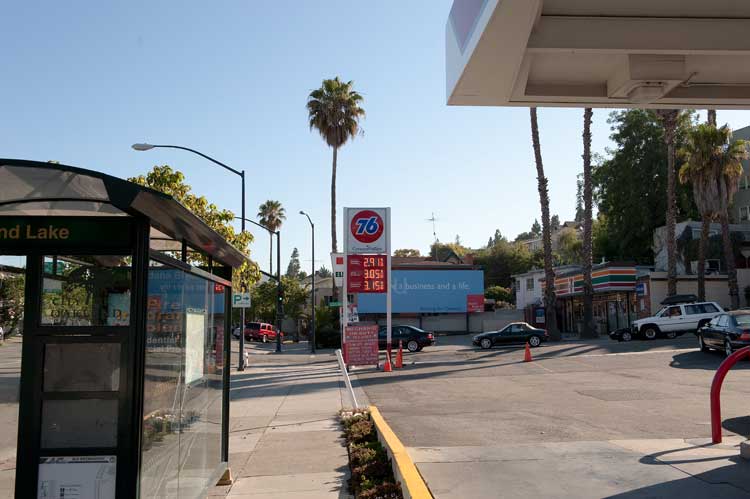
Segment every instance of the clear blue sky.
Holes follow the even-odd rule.
[[[444,31],[451,0],[409,0],[304,2],[300,1],[46,2],[9,0],[2,4],[0,107],[0,157],[52,160],[126,177],[146,172],[155,164],[169,164],[183,171],[196,192],[239,214],[239,179],[188,153],[169,150],[131,151],[132,142],[172,143],[196,148],[249,174],[247,202],[251,216],[265,199],[280,199],[289,214],[282,233],[282,266],[295,246],[300,250],[303,268],[310,269],[309,226],[298,210],[306,210],[317,224],[317,258],[330,269],[329,194],[331,151],[306,125],[305,97],[325,78],[337,75],[352,81],[365,98],[364,133],[339,153],[338,206],[392,206],[394,246],[428,250],[432,237],[429,214],[436,213],[438,238],[451,242],[458,233],[465,245],[481,247],[497,228],[510,237],[528,229],[539,211],[527,109],[449,107],[445,105]],[[580,170],[582,110],[540,109],[542,151],[550,183],[552,210],[564,219],[574,214],[576,175]],[[607,110],[595,110],[594,151],[603,152],[608,143]],[[258,232],[253,256],[265,268],[268,261],[268,236]],[[719,120],[738,128],[750,122],[747,112],[719,112]]]

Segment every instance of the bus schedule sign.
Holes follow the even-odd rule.
[[[40,217],[36,216],[16,217],[0,217],[0,247],[11,248],[23,248],[32,247],[41,249],[70,245],[95,245],[99,248],[127,247],[131,245],[132,226],[127,218],[121,217]]]
[[[387,259],[386,255],[348,255],[347,260],[347,267],[348,271],[347,280],[347,287],[348,293],[386,293],[388,284],[387,279]]]

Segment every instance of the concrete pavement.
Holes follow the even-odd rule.
[[[349,407],[348,396],[343,385],[335,358],[331,351],[325,351],[313,357],[307,353],[308,344],[284,345],[285,354],[273,354],[274,345],[252,343],[247,346],[250,353],[249,367],[242,374],[232,370],[230,422],[230,464],[235,481],[232,486],[214,488],[209,495],[241,499],[289,498],[350,498],[347,491],[348,459],[338,419],[339,410]]]
[[[405,357],[406,369],[390,374],[361,369],[356,377],[409,452],[436,498],[512,497],[557,498],[750,497],[750,464],[740,460],[738,443],[749,435],[750,363],[740,363],[725,381],[722,399],[726,443],[719,448],[705,445],[710,434],[708,392],[714,371],[724,357],[698,352],[692,334],[676,340],[621,344],[607,340],[561,342],[533,350],[534,363],[522,363],[523,347],[503,347],[484,352],[470,346],[470,337],[438,337],[438,346]]]

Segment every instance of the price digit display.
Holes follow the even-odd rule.
[[[385,293],[387,290],[387,258],[383,255],[348,255],[348,293]]]

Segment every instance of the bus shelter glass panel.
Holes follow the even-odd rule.
[[[42,326],[127,326],[130,322],[130,310],[132,281],[131,256],[116,256],[98,255],[96,256],[49,256],[44,258],[40,321]]]
[[[144,420],[142,444],[141,497],[199,497],[210,478],[214,479],[221,456],[222,401],[222,375],[224,367],[224,351],[225,319],[224,314],[225,288],[211,281],[179,269],[152,262],[149,270],[144,393]]]

